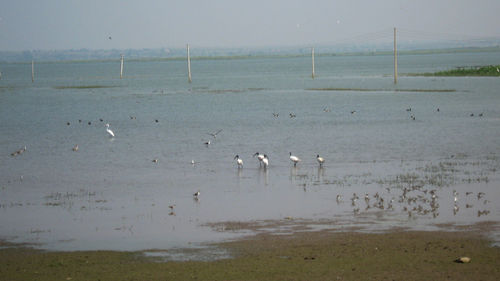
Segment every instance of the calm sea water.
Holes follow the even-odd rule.
[[[186,61],[125,61],[124,79],[119,79],[119,62],[40,63],[35,65],[35,83],[31,82],[31,64],[0,64],[0,238],[16,242],[38,243],[41,248],[63,250],[98,249],[129,250],[186,247],[235,236],[231,233],[215,232],[204,224],[215,222],[299,218],[314,221],[326,220],[339,221],[339,227],[362,226],[368,231],[398,226],[419,229],[433,229],[439,224],[472,224],[483,221],[499,222],[500,85],[500,78],[475,77],[457,78],[400,76],[398,85],[393,84],[392,56],[364,56],[338,57],[316,56],[316,79],[311,79],[310,58],[192,60],[193,83],[187,83]],[[466,53],[458,54],[399,56],[399,73],[433,72],[460,66],[500,64],[500,53]],[[270,165],[267,169],[260,168],[255,151],[269,155]],[[364,91],[316,91],[312,88],[368,89]],[[303,160],[295,167],[289,161],[289,151]],[[237,153],[245,162],[239,170],[233,158]],[[107,122],[117,136],[110,138],[104,128]],[[325,158],[326,162],[320,169],[316,161],[317,153]],[[24,147],[28,149],[17,157],[10,154]],[[223,129],[215,139],[208,134]],[[194,200],[192,194],[199,190],[199,200]],[[107,88],[74,88],[95,85]],[[351,202],[354,192],[360,198]]]

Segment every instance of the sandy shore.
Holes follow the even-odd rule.
[[[500,280],[500,248],[492,246],[492,242],[484,236],[492,227],[496,227],[496,223],[483,223],[465,227],[458,231],[438,231],[430,232],[395,229],[385,233],[333,232],[328,230],[314,231],[301,231],[300,222],[293,233],[277,235],[271,231],[263,231],[256,235],[233,241],[215,244],[214,247],[228,252],[232,257],[210,261],[167,261],[160,257],[148,257],[141,252],[93,251],[67,252],[47,252],[34,249],[26,245],[14,245],[2,241],[0,253],[0,280],[184,280],[188,279],[209,280],[446,280]],[[226,222],[225,231],[230,231],[259,228],[262,224]],[[456,263],[455,259],[466,256],[472,258],[470,263]],[[278,226],[283,222],[273,222]],[[220,227],[220,223],[213,226]]]

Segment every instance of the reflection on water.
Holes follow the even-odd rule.
[[[368,57],[326,57],[316,79],[305,76],[307,62],[304,58],[194,61],[193,70],[198,69],[197,79],[189,86],[177,71],[185,66],[179,62],[130,62],[130,71],[139,73],[133,78],[117,80],[111,74],[114,65],[106,63],[40,64],[41,76],[35,84],[21,76],[0,83],[0,238],[23,242],[36,242],[47,249],[105,249],[128,250],[187,247],[204,242],[232,237],[238,233],[213,231],[206,223],[233,221],[297,220],[334,221],[330,226],[345,230],[356,225],[368,231],[396,226],[431,230],[435,224],[470,224],[483,221],[498,222],[500,193],[498,189],[500,118],[498,89],[500,80],[493,78],[442,78],[402,77],[396,87],[385,74],[392,72],[391,62],[385,62],[383,56]],[[436,68],[499,59],[498,53],[457,54],[452,61],[448,56],[428,55],[405,57],[407,72],[432,71]],[[376,91],[309,91],[310,88],[350,88],[387,89]],[[455,89],[451,92],[394,92],[390,87],[404,89]],[[270,162],[266,168],[254,155],[256,151],[266,152]],[[108,85],[113,87],[83,89],[74,84]],[[288,156],[292,150],[302,159],[295,167]],[[23,65],[6,65],[3,72],[14,69],[21,74]],[[242,169],[235,164],[234,155],[239,155],[244,162]],[[320,168],[316,158],[318,152],[327,160]],[[116,136],[110,139],[104,126],[109,124]],[[362,76],[349,65],[363,65]]]

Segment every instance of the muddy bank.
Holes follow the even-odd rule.
[[[188,279],[211,280],[445,280],[500,280],[500,270],[498,263],[500,256],[500,248],[492,246],[491,241],[482,236],[493,225],[487,224],[479,224],[459,231],[447,232],[443,231],[433,232],[394,230],[386,233],[369,234],[356,232],[302,231],[284,235],[278,235],[264,231],[259,234],[235,241],[226,242],[214,245],[217,249],[226,251],[231,257],[210,261],[168,261],[162,256],[151,257],[139,252],[93,251],[69,252],[47,252],[33,249],[26,245],[1,244],[0,257],[0,280],[184,280]],[[453,262],[458,258],[464,256],[471,257],[471,263],[463,264]],[[246,228],[242,223],[238,228]]]

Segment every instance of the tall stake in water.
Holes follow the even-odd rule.
[[[312,48],[312,79],[316,78],[315,77],[315,67],[314,48]]]
[[[394,84],[397,84],[398,75],[397,66],[397,48],[396,35],[397,31],[395,27],[394,30]]]
[[[190,57],[190,53],[189,44],[187,44],[187,58],[188,74],[188,82],[191,83],[192,81],[191,72]]]
[[[31,74],[32,80],[32,84],[34,81],[34,60],[32,60],[32,70]]]
[[[122,79],[123,75],[123,68],[124,62],[124,58],[123,54],[121,54],[121,58],[120,71],[120,79]]]

